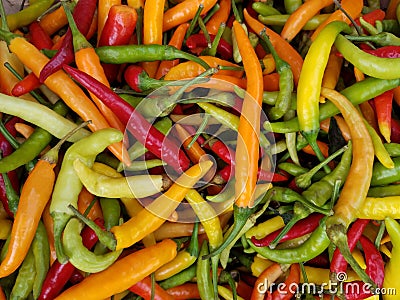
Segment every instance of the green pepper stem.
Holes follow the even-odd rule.
[[[314,131],[310,131],[312,132],[302,132],[303,137],[304,136],[314,152],[319,161],[321,162],[325,160],[325,158],[322,153],[318,145],[317,140],[317,136],[318,132]],[[330,173],[331,171],[329,167],[330,166],[325,165],[323,168],[326,173]]]
[[[363,282],[370,284],[371,289],[375,289],[377,288],[376,284],[366,273],[357,262],[352,255],[348,245],[346,230],[343,224],[334,224],[327,227],[326,231],[329,238],[339,249],[341,253],[346,260],[352,268],[360,278]]]
[[[381,46],[389,46],[387,45],[395,46],[399,46],[400,44],[400,38],[396,37],[394,34],[386,32],[382,32],[375,35],[369,36],[357,36],[345,35],[346,38],[351,41],[360,42],[372,42],[377,44]]]
[[[197,21],[204,7],[204,4],[201,3],[198,8],[196,12],[194,17],[192,19],[186,32],[184,39],[185,43],[186,43],[187,38],[191,35],[197,23]]]
[[[324,167],[330,162],[338,156],[348,149],[348,145],[345,145],[345,146],[339,149],[317,165],[307,172],[307,173],[297,176],[295,180],[297,186],[304,189],[310,186],[311,184],[311,178],[323,167]]]
[[[225,23],[221,23],[215,36],[213,42],[212,40],[211,46],[210,48],[206,48],[203,52],[203,54],[213,56],[215,56],[217,52],[217,47],[224,31],[226,26],[226,24]]]
[[[115,251],[116,247],[116,240],[111,232],[105,231],[102,230],[96,223],[91,220],[90,220],[85,217],[74,207],[70,204],[67,208],[71,209],[75,216],[94,231],[99,239],[99,241],[112,251]]]
[[[191,238],[187,251],[191,256],[197,257],[199,253],[198,233],[199,222],[197,220],[194,224],[193,230]]]
[[[1,30],[8,31],[9,31],[9,27],[7,21],[6,14],[4,6],[3,1],[0,1],[0,10],[1,26]]]

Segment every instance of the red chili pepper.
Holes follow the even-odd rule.
[[[34,45],[40,50],[45,49],[51,49],[53,45],[53,42],[50,36],[43,29],[38,21],[33,21],[29,26],[29,41]]]
[[[391,137],[391,131],[392,109],[393,95],[393,90],[389,90],[378,96],[374,98],[374,105],[377,117],[378,125],[380,132],[387,142],[390,143]]]
[[[154,79],[150,77],[147,73],[141,66],[132,64],[127,67],[124,72],[124,78],[130,87],[137,92],[143,92],[149,90],[155,89],[164,85],[169,81],[167,81]]]
[[[376,25],[376,21],[382,21],[385,17],[386,13],[382,10],[380,9],[376,9],[372,11],[363,15],[362,16],[363,19],[370,24],[374,26]],[[359,18],[358,17],[355,21],[357,25],[361,26],[361,24],[359,20]],[[366,33],[365,31],[364,33]]]
[[[136,294],[146,300],[154,299],[155,300],[170,300],[175,299],[156,283],[154,284],[155,290],[154,288],[153,298],[151,297],[152,291],[152,287],[151,278],[148,276],[146,277],[129,288],[130,291]]]
[[[137,14],[135,9],[126,5],[114,5],[110,8],[106,22],[101,33],[101,36],[98,43],[98,46],[103,46],[126,45],[129,43],[135,30],[137,21]],[[103,68],[108,80],[111,82],[115,80],[118,74],[119,68],[120,70],[120,65],[116,64],[107,64],[103,63]]]
[[[0,200],[8,215],[13,219],[13,214],[9,208],[7,195],[3,177],[0,173]],[[14,149],[4,136],[0,134],[0,149],[2,157],[10,155],[14,150]],[[18,133],[15,128],[15,124],[23,121],[17,117],[12,117],[5,125],[5,127],[10,134],[14,136]],[[7,173],[8,176],[14,190],[19,191],[19,179],[16,171],[14,170]]]
[[[61,47],[54,57],[48,62],[40,72],[39,80],[42,84],[46,79],[49,76],[62,68],[63,64],[67,64],[71,63],[74,59],[74,53],[71,30],[68,28],[62,43]],[[74,9],[73,16],[77,26],[79,30],[82,34],[86,35],[89,29],[92,22],[92,19],[97,7],[97,0],[79,0]]]
[[[278,173],[267,171],[263,169],[259,169],[258,172],[258,180],[270,182],[278,182],[287,181],[288,179],[287,177]],[[234,174],[234,162],[233,165],[228,165],[219,170],[217,174],[219,175],[221,179],[226,182],[230,180]]]
[[[38,300],[53,299],[60,293],[65,285],[69,280],[74,273],[76,269],[72,264],[68,262],[62,265],[57,259],[52,265],[47,274],[44,282],[43,283],[42,290]],[[93,230],[86,226],[81,233],[83,244],[86,248],[90,249],[94,247],[98,240],[97,236]],[[98,218],[95,221],[96,224],[104,228],[104,220]]]
[[[31,72],[16,84],[14,86],[11,92],[13,96],[18,97],[22,95],[26,94],[40,87],[41,84],[39,80],[36,75],[32,72]]]
[[[400,46],[385,46],[375,49],[362,49],[366,52],[375,56],[385,58],[399,58],[400,56]]]
[[[300,265],[297,263],[291,265],[289,274],[288,275],[284,282],[284,288],[282,289],[277,290],[272,293],[272,299],[275,300],[289,300],[293,298],[295,291],[296,290],[291,287],[298,285],[300,281]]]
[[[306,218],[299,221],[283,236],[280,242],[291,240],[312,232],[319,226],[320,221],[324,215],[319,213],[313,213]],[[257,239],[254,235],[251,239],[252,243],[258,247],[264,247],[269,246],[272,241],[279,235],[282,229],[280,229],[275,231],[261,239]]]
[[[381,255],[379,251],[375,246],[369,239],[362,235],[359,240],[364,251],[365,256],[366,260],[366,272],[379,288],[381,288],[383,284],[384,278],[384,262]],[[353,300],[364,299],[372,296],[372,293],[364,287],[365,283],[361,281],[346,282],[342,284],[345,291],[357,291],[355,292],[346,294],[346,300]],[[349,285],[353,288],[346,288],[346,285]],[[355,286],[356,283],[358,287]]]
[[[212,151],[227,164],[231,164],[235,156],[235,152],[221,141],[217,139],[211,139],[206,145],[206,147],[210,149]]]
[[[396,143],[400,143],[400,123],[397,119],[393,119],[392,117],[391,128],[391,142]]]
[[[361,236],[364,229],[370,221],[366,219],[357,219],[352,225],[348,231],[347,236],[349,249],[352,251],[356,245]],[[340,252],[337,247],[334,252],[331,262],[330,271],[333,273],[337,274],[340,272],[346,272],[347,266],[348,263]]]
[[[189,167],[190,161],[183,151],[170,139],[168,138],[153,126],[139,113],[131,106],[110,89],[85,73],[67,65],[64,65],[64,70],[83,86],[100,99],[119,117],[121,121],[138,141],[144,145],[151,152],[164,161],[178,172],[181,172]]]
[[[205,34],[197,33],[199,34],[194,34],[188,37],[186,41],[186,46],[191,50],[198,48],[204,48],[208,46],[207,38],[203,35]],[[232,45],[228,43],[225,39],[221,38],[217,46],[217,52],[221,57],[223,59],[227,60],[231,59],[233,54],[233,50]],[[209,34],[211,42],[213,42],[215,35],[211,34]]]
[[[198,287],[196,283],[184,283],[184,284],[174,287],[167,289],[167,293],[173,297],[173,299],[179,300],[190,299],[200,299],[200,294],[198,290]]]
[[[69,277],[69,281],[72,285],[77,284],[82,281],[83,281],[84,277],[82,273],[77,269],[75,268],[70,278]]]

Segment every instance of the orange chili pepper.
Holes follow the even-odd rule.
[[[92,122],[88,127],[93,131],[110,127],[108,123],[96,107],[79,86],[64,72],[60,70],[48,77],[45,81],[46,86],[61,97],[67,105],[81,117],[85,121],[91,120]],[[13,35],[9,41],[9,49],[20,59],[23,64],[33,71],[36,76],[39,76],[42,69],[47,63],[50,60],[33,45],[28,42],[23,38]],[[118,159],[123,160],[125,164],[130,165],[129,154],[122,155],[124,149],[121,142],[110,146],[110,150]]]
[[[164,13],[163,22],[163,31],[167,31],[183,23],[190,21],[195,15],[201,3],[203,6],[202,14],[206,13],[216,4],[217,0],[187,0],[177,4],[171,8],[170,8]]]
[[[168,44],[177,48],[177,49],[181,49],[182,43],[183,43],[186,32],[189,26],[189,23],[183,23],[176,28]],[[163,61],[159,64],[157,72],[155,76],[156,79],[160,79],[162,76],[166,75],[171,68],[175,66],[179,63],[179,59],[168,61]]]
[[[293,297],[295,290],[292,289],[291,286],[295,286],[299,284],[300,280],[300,265],[297,263],[290,265],[290,271],[285,281],[285,285],[283,290],[275,291],[272,294],[272,299],[277,300],[289,300]]]
[[[66,14],[69,21],[69,25],[73,36],[73,41],[75,56],[75,62],[79,70],[83,71],[102,83],[107,86],[110,87],[109,83],[99,58],[94,49],[84,36],[85,35],[81,34],[74,21],[70,10],[66,9]],[[90,93],[91,98],[105,118],[112,128],[113,127],[124,133],[125,127],[119,119],[115,115],[99,98],[94,95]]]
[[[16,123],[14,126],[17,132],[21,134],[24,138],[28,138],[34,131],[34,128],[31,126],[27,124],[23,123]]]
[[[178,134],[179,138],[182,142],[183,147],[186,152],[193,163],[198,163],[203,156],[204,158],[207,154],[199,144],[196,140],[193,144],[192,144],[190,148],[188,148],[189,145],[192,141],[193,140],[189,133],[179,124],[175,124],[175,128]]]
[[[181,285],[167,289],[166,292],[170,295],[176,300],[196,299],[200,299],[200,294],[198,290],[198,285],[195,283],[186,283]]]
[[[305,24],[323,8],[333,4],[333,0],[310,0],[303,3],[297,10],[292,13],[286,22],[281,32],[281,37],[290,42],[301,30]]]
[[[57,32],[59,30],[63,27],[68,24],[68,23],[64,10],[65,9],[61,6],[52,12],[47,14],[41,18],[39,22],[44,31],[50,36]]]
[[[336,55],[336,51],[331,51],[330,55],[329,56],[327,64],[322,81],[322,86],[325,87],[333,89],[336,87],[340,74],[343,61],[344,60],[340,56]],[[325,102],[325,98],[321,97],[320,98],[320,103],[324,103]]]
[[[156,44],[161,45],[163,36],[163,26],[162,19],[163,21],[164,8],[165,0],[146,0],[144,5],[143,22],[143,44],[147,45]],[[154,78],[157,71],[159,65],[159,61],[155,61],[153,62],[142,62],[141,65],[145,70],[151,78]]]
[[[91,204],[94,200],[95,196],[88,191],[84,186],[78,196],[78,211],[82,213],[82,215]],[[94,221],[98,218],[104,219],[103,218],[103,216],[101,208],[99,201],[95,201],[88,214],[87,213],[87,218]]]
[[[50,265],[52,265],[57,258],[54,241],[53,220],[53,219],[50,214],[50,201],[49,201],[46,206],[43,212],[42,216],[42,220],[46,230],[50,248]]]
[[[229,17],[231,9],[231,0],[219,0],[219,6],[220,6],[217,12],[210,18],[206,24],[206,28],[208,33],[213,35],[217,35],[218,30],[222,23],[226,23]]]
[[[3,290],[1,286],[0,287],[0,300],[7,300],[7,299]]]
[[[400,87],[397,87],[393,89],[394,95],[394,99],[398,106],[399,104],[400,106]]]
[[[354,19],[356,19],[361,13],[363,6],[363,0],[342,0],[341,3],[342,8]],[[311,40],[313,41],[324,27],[331,22],[336,21],[343,21],[347,23],[348,24],[352,23],[351,22],[341,10],[337,10],[331,14],[323,23],[321,23],[311,36]]]
[[[267,27],[249,14],[245,8],[243,12],[245,20],[247,24],[254,32],[258,34],[264,29],[270,40],[275,49],[281,58],[290,64],[293,75],[295,85],[297,85],[303,63],[303,59],[297,51],[285,40],[278,34],[272,30]]]
[[[184,79],[193,78],[199,75],[204,72],[205,72],[205,68],[194,62],[190,61],[186,61],[179,64],[171,68],[164,78],[166,80],[179,80]],[[216,57],[210,56],[200,56],[200,58],[204,60],[211,68],[216,68],[220,66],[238,67],[239,66],[228,61]],[[241,78],[243,74],[243,71],[231,70],[219,70],[217,75],[227,75],[236,77]]]
[[[160,267],[174,258],[177,253],[177,246],[175,242],[169,239],[166,239],[159,243],[154,245],[134,252],[118,260],[108,268],[103,271],[96,273],[90,275],[81,282],[68,289],[56,298],[57,300],[68,299],[68,300],[79,299],[93,300],[104,299],[113,295],[124,291],[144,278],[148,276]],[[98,288],[101,282],[105,284]]]
[[[91,24],[88,31],[86,35],[86,37],[88,40],[92,38],[97,32],[98,24],[98,10],[95,10],[94,14],[93,15]]]
[[[263,271],[257,279],[254,285],[253,291],[251,295],[251,300],[263,300],[271,284],[275,282],[287,269],[290,266],[286,265],[281,265],[277,263],[275,263]]]
[[[239,78],[235,76],[216,74],[214,75],[212,75],[211,78],[215,78],[216,79],[225,81],[232,84],[240,87],[241,88],[246,89],[247,83],[247,82],[246,78]],[[220,85],[222,84],[218,84],[218,87],[215,87],[220,90],[224,87]],[[228,89],[229,92],[232,89]],[[212,84],[212,82],[209,83]]]
[[[97,32],[97,38],[100,39],[103,28],[107,19],[110,8],[114,5],[121,5],[121,0],[99,0],[97,8],[98,12],[98,16],[97,21],[98,19]]]
[[[329,156],[328,152],[329,146],[324,142],[317,140],[318,147],[319,147],[322,153],[325,158]],[[308,154],[315,155],[316,155],[314,151],[310,145],[306,145],[302,150],[304,152]]]
[[[263,79],[264,91],[278,91],[279,89],[279,74],[275,72],[276,73],[274,73],[263,75]]]

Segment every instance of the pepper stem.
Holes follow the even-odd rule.
[[[341,253],[346,260],[352,268],[364,283],[370,284],[371,290],[375,290],[377,287],[376,283],[370,278],[357,262],[352,255],[348,245],[347,237],[346,232],[346,228],[341,224],[333,224],[335,225],[328,226],[326,230],[329,238],[339,249]]]
[[[6,42],[8,44],[10,44],[13,39],[21,36],[18,35],[6,30],[0,29],[0,40],[2,40]]]
[[[203,256],[202,259],[207,259],[219,254],[221,254],[224,249],[237,237],[239,233],[246,223],[249,217],[251,216],[255,209],[255,207],[251,208],[247,207],[239,207],[236,205],[234,205],[234,222],[232,228],[232,229],[226,237],[221,245],[217,248],[207,255]]]
[[[96,234],[99,239],[99,241],[112,251],[115,251],[116,247],[116,240],[112,233],[107,231],[103,231],[95,222],[89,219],[84,216],[74,207],[70,204],[67,208],[71,209],[75,216],[86,225],[92,229]]]
[[[199,252],[198,233],[198,231],[199,223],[197,219],[196,222],[194,224],[193,230],[191,238],[187,251],[191,256],[196,257],[198,256]]]
[[[339,149],[317,165],[307,172],[296,177],[295,182],[296,180],[296,185],[301,188],[304,189],[310,186],[311,184],[311,178],[323,167],[324,167],[330,162],[349,148],[347,144],[345,146]]]
[[[317,138],[318,132],[313,130],[314,131],[308,132],[302,132],[303,137],[304,136],[314,152],[319,161],[321,162],[325,160],[325,158],[322,153],[319,147],[317,142]],[[326,173],[330,173],[331,171],[330,169],[326,164],[323,168]]]
[[[68,139],[78,131],[86,126],[91,123],[91,119],[87,121],[82,123],[67,133],[63,138],[59,140],[57,144],[45,154],[43,156],[41,159],[47,161],[52,164],[52,163],[56,163],[58,160],[58,154],[60,149],[64,142]]]
[[[3,1],[0,1],[0,10],[1,26],[1,30],[8,31],[9,31],[9,27],[7,21],[6,14],[4,6]]]

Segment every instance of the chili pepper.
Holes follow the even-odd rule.
[[[351,132],[353,143],[353,155],[352,164],[339,198],[334,208],[334,215],[327,219],[327,232],[329,236],[340,249],[342,253],[360,277],[367,282],[372,282],[361,268],[350,257],[347,245],[345,232],[350,223],[355,219],[356,212],[362,205],[368,190],[372,175],[372,169],[374,157],[372,141],[365,127],[361,125],[360,121],[356,121],[360,116],[348,100],[338,93],[322,87],[322,95],[326,97],[336,105],[341,111],[345,120],[348,124]],[[357,153],[364,153],[358,156]],[[335,233],[331,232],[334,228]]]
[[[83,186],[80,192],[79,191],[77,207],[78,205],[78,211],[79,211],[90,219],[95,220],[99,218],[104,220],[104,217],[99,203],[93,194],[92,194],[84,187]]]
[[[124,45],[128,44],[136,27],[138,17],[137,13],[135,9],[126,5],[113,5],[110,9],[100,38],[98,44],[98,46]],[[110,64],[103,64],[104,71],[109,81],[113,82],[117,77],[120,65]]]
[[[213,299],[215,297],[211,278],[210,273],[210,266],[209,259],[204,259],[205,256],[209,254],[209,248],[207,240],[204,240],[201,247],[199,254],[199,258],[197,261],[197,270],[196,274],[198,290],[200,295],[202,299]]]
[[[159,283],[159,284],[163,289],[167,290],[184,284],[188,282],[193,279],[196,276],[197,264],[198,263],[194,264],[177,274],[172,276],[165,280]]]
[[[64,69],[83,85],[104,102],[119,117],[123,124],[129,124],[127,128],[137,140],[147,147],[151,152],[171,166],[177,171],[182,169],[185,170],[189,167],[189,160],[183,152],[182,150],[178,149],[175,143],[166,137],[156,129],[140,114],[131,106],[108,88],[90,76],[80,71],[64,65]],[[135,119],[137,122],[129,122],[130,119]]]
[[[284,3],[285,11],[289,14],[293,13],[296,10],[301,6],[302,2],[303,1],[295,0],[284,0]]]
[[[58,31],[68,23],[64,10],[62,6],[58,7],[58,8],[51,12],[46,14],[40,18],[39,22],[44,31],[48,34],[47,35],[51,36]]]
[[[357,217],[364,218],[370,218],[376,220],[383,220],[387,216],[397,219],[398,213],[399,213],[396,204],[398,200],[398,196],[395,195],[393,196],[366,197],[365,203],[357,214]]]
[[[134,252],[118,260],[107,269],[98,273],[92,274],[80,283],[68,289],[56,298],[58,299],[82,299],[83,296],[86,299],[103,299],[125,290],[149,275],[161,266],[173,259],[176,255],[176,243],[171,240],[167,239],[154,245]],[[107,282],[109,283],[99,290],[98,282]]]
[[[273,7],[273,6],[266,3],[260,2],[253,2],[251,6],[252,6],[252,10],[253,9],[259,14],[264,16],[273,15],[279,15],[281,14],[280,11]]]
[[[271,285],[289,268],[289,265],[282,265],[278,263],[275,263],[263,271],[257,279],[254,286],[251,296],[251,300],[255,300],[264,299],[265,296],[270,289]]]
[[[183,41],[189,25],[188,23],[183,23],[176,28],[170,40],[169,41],[168,45],[176,47],[177,49],[181,49]],[[179,63],[179,59],[174,59],[176,60],[168,61],[161,61],[158,68],[155,78],[159,79],[169,72],[168,71]]]
[[[390,90],[374,98],[374,105],[376,112],[379,128],[380,132],[388,143],[390,142],[391,120],[392,107],[393,95],[393,90]]]
[[[34,255],[35,263],[35,271],[36,269],[35,279],[33,285],[33,295],[36,300],[41,292],[43,283],[45,279],[50,266],[49,264],[50,260],[50,252],[49,243],[45,227],[43,223],[39,222],[34,238],[32,242],[32,250]]]
[[[278,74],[279,74],[279,92],[274,106],[269,110],[268,115],[271,120],[275,120],[281,118],[289,109],[291,105],[291,96],[293,89],[294,84],[293,81],[293,74],[288,63],[282,59],[280,57],[272,45],[268,36],[264,32],[260,33],[262,40],[266,45],[268,49],[273,56]]]
[[[387,168],[383,166],[381,162],[375,162],[373,167],[373,171],[371,181],[371,185],[374,186],[385,185],[398,181],[398,177],[396,171],[398,169],[399,163],[400,161],[398,157],[394,157],[393,160],[394,164],[394,168],[390,169]]]
[[[287,21],[284,26],[281,33],[281,37],[290,42],[301,30],[302,28],[307,22],[310,19],[315,15],[323,8],[332,4],[334,2],[330,0],[316,1],[312,1],[308,1],[300,6],[296,11],[292,13]]]
[[[82,160],[86,165],[91,166],[93,165],[96,155],[104,150],[105,147],[122,139],[122,133],[114,129],[109,128],[94,132],[94,133],[89,136],[73,144],[66,152],[53,191],[50,209],[54,222],[54,228],[55,244],[57,253],[57,257],[60,262],[65,263],[65,258],[61,244],[61,234],[66,224],[73,214],[68,208],[68,204],[72,204],[75,208],[77,205],[78,196],[82,188],[82,184],[79,178],[75,176],[75,171],[73,167],[74,161],[78,158]],[[68,185],[65,184],[67,180]]]
[[[38,299],[42,300],[47,299],[53,299],[60,293],[67,282],[72,275],[75,269],[75,267],[69,262],[61,264],[57,259],[52,265],[49,271],[43,284],[41,293]],[[89,227],[85,227],[81,232],[82,240],[83,244],[89,249],[93,248],[93,247],[99,239],[94,232]],[[101,226],[103,226],[101,219],[97,219],[95,222]]]
[[[134,63],[144,61],[171,60],[179,58],[185,59],[196,62],[206,69],[209,68],[208,64],[202,59],[169,45],[160,45],[154,44],[152,45],[132,45],[110,46],[104,46],[96,48],[96,52],[102,62],[115,64],[130,63]]]
[[[198,224],[197,221],[194,225],[193,233],[188,248],[180,251],[174,259],[157,270],[154,275],[156,281],[161,281],[179,273],[181,271],[191,266],[196,261],[199,254],[198,239]]]
[[[122,250],[115,251],[106,253],[101,255],[97,255],[87,249],[82,243],[82,239],[79,234],[80,234],[80,224],[79,220],[75,219],[71,219],[67,224],[63,232],[63,246],[65,253],[68,257],[69,262],[76,267],[76,268],[85,272],[96,273],[104,270],[113,264],[121,254]]]
[[[286,279],[285,280],[285,286],[284,290],[274,291],[272,294],[272,299],[283,300],[290,300],[294,296],[294,292],[290,287],[294,285],[299,284],[300,278],[300,268],[299,264],[293,264],[290,266],[290,270],[288,275]]]
[[[50,37],[42,28],[39,22],[37,21],[33,21],[29,26],[29,41],[34,45],[40,50],[44,48],[49,49],[53,46],[53,43]]]
[[[322,82],[323,74],[325,68],[329,57],[329,53],[335,38],[341,30],[349,30],[349,26],[343,22],[339,22],[335,21],[327,25],[321,32],[312,44],[306,56],[300,77],[297,92],[297,111],[300,130],[303,136],[305,137],[321,162],[324,159],[320,149],[316,143],[316,141],[319,129],[319,107],[320,89],[314,87],[313,83],[318,82],[317,86],[320,87]],[[324,170],[329,173],[329,168],[325,166]],[[319,65],[316,68],[315,61],[319,61]]]
[[[40,87],[41,84],[35,74],[31,72],[15,85],[14,86],[11,92],[13,96],[18,97],[25,94],[30,92]]]
[[[350,168],[352,157],[353,151],[352,144],[350,141],[348,144],[349,148],[343,155],[339,164],[335,168],[332,172],[326,175],[320,180],[314,183],[304,191],[302,192],[302,196],[306,198],[309,201],[319,206],[323,205],[330,199],[333,192],[334,186],[336,181],[340,180],[341,185],[345,184],[343,178],[347,178]]]
[[[364,36],[366,37],[360,36],[350,36],[346,35],[346,38],[351,41],[360,42],[372,42],[376,44],[376,45],[383,46],[383,47],[376,49],[365,49],[364,51],[368,53],[375,54],[375,53],[380,55],[376,55],[377,56],[383,57],[379,54],[383,51],[388,51],[384,49],[380,50],[382,48],[386,48],[390,49],[395,50],[399,47],[400,43],[400,39],[396,36],[393,34],[386,32],[382,32],[371,36]],[[398,57],[398,54],[394,54],[397,52],[395,52],[392,57],[394,58]]]
[[[197,33],[199,34],[194,34],[189,37],[186,41],[186,46],[191,50],[195,49],[199,47],[203,48],[208,46],[207,45],[208,43],[204,35],[205,34]],[[217,53],[220,54],[222,59],[228,60],[233,57],[232,56],[232,47],[225,39],[221,38],[218,43],[217,49]],[[217,35],[210,34],[210,39],[212,43]]]
[[[279,26],[284,26],[290,16],[290,14],[285,15],[281,14],[276,14],[278,15],[259,15],[258,18],[260,22],[266,25]],[[320,14],[314,16],[306,22],[304,26],[303,25],[302,30],[314,30],[323,22],[329,17],[329,14]]]
[[[156,283],[152,283],[152,279],[148,276],[146,277],[130,287],[129,290],[134,293],[143,298],[149,300],[149,299],[160,300],[167,299],[165,300],[169,300],[176,299],[168,293]],[[154,284],[154,288],[153,290],[152,284]]]
[[[284,249],[271,249],[268,247],[256,247],[249,239],[248,242],[251,248],[252,248],[263,257],[267,258],[275,262],[281,263],[283,264],[303,262],[307,261],[315,257],[323,252],[329,245],[330,241],[326,232],[325,218],[323,218],[320,223],[320,225],[311,235],[306,241],[299,246],[294,248]]]
[[[203,4],[203,8],[202,13],[205,14],[216,4],[217,0],[204,0],[200,1],[196,0],[192,0],[184,3],[179,3],[172,7],[166,10],[163,16],[163,32],[167,31],[183,23],[187,22],[192,19],[195,15],[198,8],[200,4]]]
[[[62,65],[71,63],[74,59],[74,54],[72,40],[72,34],[70,29],[68,29],[63,40],[60,48],[57,53],[51,60],[44,62],[42,67],[34,73],[38,76],[40,82],[44,83],[49,76],[62,68]],[[85,35],[88,31],[96,8],[97,1],[91,0],[87,0],[83,1],[79,1],[79,4],[77,3],[74,10],[74,19],[80,32]]]
[[[399,261],[399,247],[400,227],[397,221],[389,217],[385,217],[385,223],[386,229],[390,236],[393,247],[391,254],[391,258],[385,267],[384,277],[383,288],[392,288],[396,290],[400,288],[399,283],[396,279],[396,273],[397,273],[396,269],[398,265]],[[394,299],[397,297],[394,295],[385,295],[383,299]]]
[[[164,86],[169,83],[168,81],[153,79],[148,74],[141,66],[132,64],[127,67],[124,71],[124,79],[133,90],[137,92],[146,92],[151,91]]]
[[[112,6],[117,5],[121,5],[121,1],[119,0],[102,0],[98,2],[98,7],[97,28],[97,43],[101,37],[103,30],[104,27],[109,14],[109,12]]]
[[[13,14],[10,14],[6,16],[8,26],[11,31],[13,31],[18,28],[29,25],[34,21],[53,4],[54,0],[40,0],[17,12]]]
[[[213,35],[217,34],[218,30],[218,29],[222,23],[226,23],[229,17],[229,16],[231,9],[231,1],[229,0],[221,0],[223,1],[218,1],[219,6],[220,6],[218,10],[206,23],[206,28],[208,33],[212,35]]]
[[[341,1],[341,6],[344,11],[346,11],[346,15],[342,10],[339,9],[332,13],[314,32],[311,37],[311,40],[314,41],[320,33],[322,30],[324,28],[330,23],[334,21],[340,21],[345,22],[350,25],[351,21],[348,17],[349,16],[354,19],[358,17],[361,13],[363,6],[363,1],[358,0],[356,1],[347,0],[345,1]]]
[[[341,35],[338,35],[335,41],[335,45],[339,52],[342,53],[343,57],[365,74],[373,77],[386,79],[397,78],[396,66],[397,58],[383,58],[374,56],[361,50]],[[367,66],[367,60],[370,65]]]
[[[386,91],[397,87],[398,82],[390,80],[386,80],[370,77],[354,84],[341,91],[341,94],[348,98],[354,105],[356,105],[371,99],[378,95],[382,94]],[[278,133],[294,132],[299,130],[298,119],[294,118],[290,120],[285,122],[274,122],[263,125],[271,131]],[[339,113],[339,111],[334,104],[329,102],[321,104],[319,112],[319,119],[322,120],[333,116]]]
[[[279,241],[282,242],[313,232],[318,226],[320,221],[324,215],[319,213],[314,213],[296,223]],[[269,246],[271,242],[275,239],[282,230],[283,229],[279,229],[275,231],[260,239],[257,239],[254,235],[251,239],[253,244],[258,247],[264,247]]]
[[[20,268],[10,295],[10,299],[27,299],[32,290],[35,278],[36,271],[35,268],[35,260],[33,251],[30,247],[29,250]]]
[[[181,285],[167,289],[166,292],[173,297],[173,298],[177,300],[182,299],[180,300],[189,299],[200,299],[200,294],[196,283],[186,283]]]
[[[394,185],[387,185],[383,186],[371,187],[370,188],[368,191],[368,197],[380,197],[395,196],[400,195],[400,190],[399,192],[400,185],[396,184],[392,184]]]

